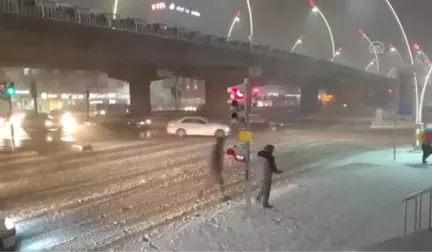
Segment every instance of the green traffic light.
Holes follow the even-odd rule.
[[[10,96],[12,96],[16,94],[16,89],[14,88],[7,88],[6,93]]]

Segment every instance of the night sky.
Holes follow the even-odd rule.
[[[358,29],[363,29],[372,41],[380,41],[387,45],[394,44],[407,62],[407,52],[401,32],[385,0],[314,0],[327,19],[333,31],[336,47],[343,47],[341,62],[363,70],[372,57],[369,52],[369,44],[358,34]],[[316,13],[312,13],[309,4],[309,0],[251,0],[253,9],[255,30],[255,41],[259,43],[282,49],[289,50],[299,37],[303,36],[304,43],[298,49],[298,53],[305,54],[316,58],[327,59],[331,58],[331,46],[329,36],[324,22]],[[151,4],[161,2],[157,0],[119,0],[118,13],[122,16],[129,16],[156,22],[174,24],[193,30],[198,30],[210,34],[226,36],[231,23],[237,11],[241,10],[241,21],[235,27],[232,39],[246,40],[248,33],[248,18],[245,0],[178,0],[166,1],[200,11],[201,17],[188,16],[183,13],[174,13],[167,10],[156,12],[151,10]],[[432,0],[390,0],[399,16],[411,43],[419,43],[426,54],[432,51],[432,46],[430,42],[432,30],[428,29],[432,19],[431,13],[432,7]],[[114,0],[58,0],[71,4],[112,13]],[[382,73],[400,65],[400,60],[397,56],[388,54],[380,57]]]

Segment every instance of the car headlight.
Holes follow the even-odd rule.
[[[151,124],[152,123],[151,119],[146,119],[145,123],[147,124]]]
[[[44,123],[46,127],[52,127],[53,126],[53,122],[50,120],[45,120],[45,123]]]
[[[224,130],[228,133],[230,132],[230,128],[228,127]]]
[[[72,115],[68,113],[65,113],[62,117],[61,121],[62,125],[63,126],[65,130],[72,131],[76,129],[78,125],[76,121]]]
[[[106,111],[104,110],[102,110],[98,112],[100,113],[98,114],[102,115],[106,115]]]
[[[4,221],[4,224],[7,229],[10,230],[14,228],[15,228],[15,226],[13,220],[7,217],[6,217]]]
[[[24,116],[25,115],[12,115],[10,119],[11,123],[15,126],[21,126]]]

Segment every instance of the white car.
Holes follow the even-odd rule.
[[[9,250],[9,249],[13,249],[15,245],[15,239],[16,231],[14,223],[11,219],[7,217],[4,213],[0,211],[0,251]]]
[[[184,137],[189,135],[192,136],[228,136],[231,130],[229,126],[227,125],[216,123],[211,123],[206,119],[202,117],[184,117],[178,120],[169,122],[167,126],[167,133],[173,135],[177,135],[180,137]]]

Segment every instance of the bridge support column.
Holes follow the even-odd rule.
[[[150,115],[151,111],[151,100],[150,85],[153,78],[149,76],[134,76],[128,80],[129,84],[130,96],[130,105],[131,103],[130,112],[135,116],[146,116]]]
[[[236,82],[231,80],[217,79],[206,79],[205,82],[205,103],[203,111],[206,116],[215,117],[229,117],[230,108],[226,101],[230,98],[227,92],[227,87],[234,86],[240,84],[240,82]]]
[[[115,67],[112,71],[108,71],[108,75],[113,78],[126,81],[129,83],[130,105],[130,112],[135,116],[146,116],[150,115],[151,111],[151,97],[150,86],[151,82],[157,78],[155,69],[150,68],[142,67],[135,67]]]
[[[317,87],[313,85],[309,85],[305,84],[305,85],[301,87],[300,108],[301,114],[304,115],[313,115],[318,113],[319,109],[319,103],[318,96],[319,92],[318,91],[318,87]]]

